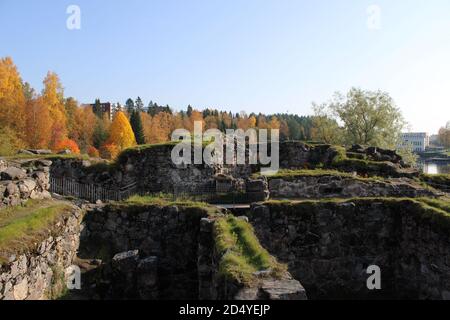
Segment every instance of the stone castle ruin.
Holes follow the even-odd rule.
[[[0,243],[0,299],[51,299],[57,296],[69,299],[203,299],[297,300],[312,299],[450,299],[450,204],[447,189],[432,187],[417,171],[408,167],[394,151],[356,146],[349,149],[327,145],[310,145],[299,142],[287,142],[280,145],[280,171],[272,176],[262,176],[258,165],[174,165],[170,156],[174,144],[148,146],[127,150],[112,165],[75,157],[47,156],[0,160],[0,240],[3,211],[31,200],[64,206],[64,212],[56,217],[50,230],[41,233],[35,242],[3,250]],[[75,264],[82,272],[82,290],[63,290],[67,275],[64,271]],[[381,269],[382,290],[370,290],[367,286],[368,268],[375,265]]]

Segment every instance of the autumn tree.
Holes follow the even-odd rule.
[[[59,78],[56,73],[49,72],[43,82],[44,84],[44,88],[42,92],[42,97],[44,105],[46,105],[49,110],[50,116],[52,120],[51,131],[50,147],[54,147],[58,141],[63,140],[67,137],[67,119],[64,104],[64,95],[63,88],[60,82]]]
[[[17,138],[22,139],[25,137],[25,127],[26,123],[25,112],[25,97],[21,79],[18,71],[11,58],[7,57],[7,58],[0,59],[0,127],[7,127],[14,131]]]
[[[151,143],[160,143],[170,141],[171,135],[173,131],[173,119],[171,114],[165,112],[161,112],[153,117],[152,122],[152,134],[150,139]]]
[[[212,115],[210,115],[205,118],[205,122],[206,130],[213,129],[218,129],[219,127],[218,120],[219,119]]]
[[[50,139],[51,141],[52,125],[53,121],[52,121],[49,110],[47,106],[44,102],[42,96],[32,100],[27,104],[26,125],[27,126],[26,139],[28,146],[35,149],[44,149],[49,147]]]
[[[150,114],[146,113],[141,113],[140,115],[144,134],[145,138],[145,143],[151,144],[152,128],[152,117]]]
[[[89,107],[77,107],[74,113],[72,121],[73,127],[69,135],[70,138],[76,141],[82,151],[85,152],[87,151],[89,147],[94,145],[95,131],[98,122],[103,121],[97,117],[94,113],[92,107],[88,106]],[[104,139],[102,143],[108,138],[108,134],[106,130]]]
[[[290,134],[289,127],[286,121],[285,120],[281,120],[280,123],[280,139],[283,141],[289,140]]]
[[[74,154],[80,154],[80,150],[78,145],[74,140],[68,139],[64,139],[58,141],[55,146],[54,149],[56,152],[59,152],[67,150]]]
[[[22,84],[24,96],[26,101],[30,101],[34,99],[36,97],[36,93],[35,91],[28,82],[26,82]]]
[[[111,123],[106,114],[105,114],[100,118],[96,117],[94,128],[92,136],[93,145],[97,148],[101,148],[101,147],[108,139],[110,135],[110,131]],[[123,112],[120,112],[116,113],[115,118],[119,114]]]
[[[123,150],[136,145],[136,139],[129,121],[123,112],[118,112],[115,117],[111,125],[110,130],[110,135],[107,144],[117,146],[119,150]]]
[[[21,149],[25,147],[23,140],[19,138],[15,132],[11,128],[7,127],[1,127],[0,125],[0,156],[10,156],[15,154],[17,150]]]
[[[78,103],[74,98],[70,97],[66,99],[65,99],[64,103],[66,116],[67,118],[67,129],[69,138],[73,139],[75,135],[75,120],[76,116],[75,116],[78,109]]]

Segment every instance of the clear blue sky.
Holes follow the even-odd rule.
[[[351,86],[389,91],[414,129],[434,133],[450,119],[450,0],[388,0],[376,1],[354,0],[271,0],[113,0],[70,0],[0,0],[0,56],[11,56],[18,66],[23,78],[40,91],[45,73],[51,69],[59,74],[65,88],[66,96],[73,96],[81,102],[92,102],[95,98],[115,102],[141,96],[146,103],[151,100],[180,109],[190,104],[198,108],[213,107],[226,110],[271,113],[288,111],[302,115],[311,114],[311,102],[327,101],[335,91],[347,91]],[[66,9],[71,3],[81,7],[81,30],[68,30]],[[369,30],[367,8],[374,3],[381,9],[380,30]]]

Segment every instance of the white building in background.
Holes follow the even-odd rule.
[[[424,152],[430,145],[430,136],[426,133],[402,133],[401,138],[401,144],[397,147],[401,148],[405,148],[409,146],[411,146],[412,150],[415,152]]]

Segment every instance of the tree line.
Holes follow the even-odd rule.
[[[122,105],[118,103],[114,104],[112,110],[112,119],[100,109],[100,100],[96,100],[93,107],[81,105],[74,97],[65,97],[63,86],[57,74],[49,71],[43,82],[42,92],[36,92],[29,83],[23,81],[17,68],[10,57],[0,59],[0,155],[12,155],[20,149],[50,149],[56,153],[67,149],[76,154],[83,153],[96,157],[112,158],[123,149],[136,145],[161,143],[170,141],[173,130],[182,128],[193,131],[195,121],[202,122],[204,130],[216,128],[224,131],[228,129],[280,129],[281,139],[310,140],[314,138],[313,121],[312,117],[301,117],[296,115],[280,114],[267,116],[263,114],[247,114],[243,112],[236,114],[209,108],[201,112],[190,105],[184,110],[176,112],[168,105],[162,106],[150,100],[146,108],[141,98],[129,99]]]
[[[86,153],[93,157],[114,158],[121,150],[135,145],[163,143],[169,141],[174,130],[183,128],[193,132],[195,121],[201,121],[204,130],[217,129],[224,131],[228,129],[280,129],[280,140],[314,141],[331,144],[348,145],[356,144],[376,146],[395,149],[399,142],[400,134],[406,125],[401,113],[388,93],[381,91],[368,91],[353,87],[346,95],[337,92],[330,101],[320,104],[313,103],[314,116],[302,116],[284,113],[269,115],[241,112],[236,114],[211,108],[201,111],[189,105],[186,110],[176,111],[168,105],[163,106],[151,101],[146,105],[140,97],[127,99],[123,105],[119,103],[113,104],[112,119],[100,109],[100,99],[95,101],[94,107],[81,105],[74,97],[65,97],[62,84],[57,74],[49,71],[43,82],[43,90],[38,93],[28,83],[23,81],[12,59],[8,57],[0,60],[0,155],[10,155],[23,148],[50,149],[56,152],[68,149],[75,153]],[[445,140],[447,130],[441,134]]]

